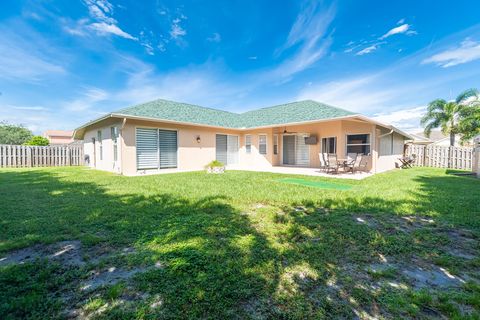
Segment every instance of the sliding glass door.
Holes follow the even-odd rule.
[[[238,164],[238,155],[239,145],[238,136],[231,135],[217,134],[216,137],[216,160],[217,160],[225,164],[225,165]]]
[[[137,170],[153,169],[176,168],[177,166],[177,132],[172,130],[155,129],[147,128],[136,128],[136,142]]]
[[[287,165],[308,166],[310,162],[309,155],[309,146],[305,143],[305,139],[307,135],[302,134],[283,135],[283,164]]]

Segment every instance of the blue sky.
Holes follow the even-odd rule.
[[[439,97],[450,99],[464,89],[480,86],[480,1],[365,1],[349,0],[327,1],[196,1],[32,0],[3,0],[0,12],[0,119],[12,123],[22,123],[38,133],[46,129],[72,129],[107,112],[158,98],[169,99],[237,112],[303,99],[312,99],[362,113],[396,125],[406,130],[415,131],[419,128],[418,120],[428,102]]]

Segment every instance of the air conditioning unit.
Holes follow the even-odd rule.
[[[308,137],[303,138],[305,139],[305,144],[308,145],[316,145],[317,143],[317,137],[316,135],[312,135]]]

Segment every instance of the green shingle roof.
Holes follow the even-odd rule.
[[[182,103],[159,99],[154,101],[130,107],[112,113],[117,114],[179,122],[223,127],[230,128],[250,128],[284,124],[328,119],[354,115],[352,112],[310,100],[301,101],[274,106],[251,111],[239,114],[190,104]]]

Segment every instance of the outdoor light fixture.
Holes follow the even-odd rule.
[[[197,143],[200,143],[201,141],[201,140],[200,136],[197,136],[196,139]]]

